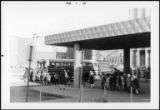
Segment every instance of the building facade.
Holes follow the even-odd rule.
[[[35,39],[31,38],[27,38],[15,36],[11,36],[10,39],[10,66],[13,67],[27,66],[28,66],[29,49],[29,45],[33,45],[34,46],[33,53],[32,66],[35,66],[36,65],[36,61],[38,60],[45,59],[54,59],[56,58],[55,54],[56,52],[54,48],[50,46],[46,46],[44,43],[44,37],[42,37]]]
[[[151,59],[150,55],[151,51],[150,48],[146,47],[147,48],[131,48],[130,51],[130,66],[132,70],[134,70],[138,68],[143,69],[143,68],[147,69],[145,68],[150,68],[150,57]],[[123,51],[121,50],[107,50],[109,51],[105,51],[99,52],[99,54],[97,58],[97,60],[102,60],[109,63],[111,65],[117,66],[118,65],[123,65],[124,61],[123,55]],[[133,8],[135,9],[130,9],[129,15],[130,17],[130,19],[134,19],[146,17],[151,16],[150,9],[140,8]]]
[[[111,52],[108,52],[108,55],[104,58],[107,63],[108,61],[108,64],[116,66],[119,65],[123,65],[123,54],[122,50],[115,50]]]
[[[27,55],[28,51],[27,50],[27,46],[32,43],[32,39],[28,38],[24,38],[15,36],[10,36],[10,66],[14,67],[26,64],[27,62]]]
[[[141,68],[150,68],[150,52],[151,52],[150,48],[146,47],[147,48],[134,48],[130,49],[130,65],[132,69]],[[130,19],[134,19],[147,17],[151,17],[151,9],[147,8],[133,8],[135,9],[130,9]]]
[[[133,48],[131,49],[130,50],[130,66],[133,70],[139,68],[150,68],[150,59],[151,59],[150,55],[151,53],[150,48]],[[115,66],[119,65],[123,65],[124,61],[123,55],[123,51],[121,50],[117,50],[113,51],[104,51],[109,54],[107,55],[102,57],[101,60],[102,60],[109,63],[111,65],[115,65]]]
[[[74,59],[74,48],[67,47],[67,51],[65,52],[56,52],[56,59]],[[91,60],[92,58],[92,50],[88,49],[84,49],[84,59],[87,60]]]
[[[130,53],[131,57],[130,55],[130,61],[131,67],[132,69],[141,68],[150,68],[150,52],[151,52],[150,48],[139,48],[137,49],[131,49]]]

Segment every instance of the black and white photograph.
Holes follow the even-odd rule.
[[[128,2],[86,1],[5,1],[1,1],[1,51],[1,91],[2,108],[22,108],[26,109],[35,108],[48,108],[52,109],[57,108],[61,108],[65,109],[70,108],[103,108],[111,108],[116,109],[125,108],[136,109],[142,108],[144,109],[159,108],[159,2],[135,1]]]

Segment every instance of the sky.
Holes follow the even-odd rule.
[[[10,36],[29,37],[33,37],[33,33],[37,33],[37,35],[42,36],[59,33],[83,28],[88,27],[107,24],[121,21],[128,20],[129,18],[129,7],[120,5],[120,6],[115,5],[110,5],[110,2],[87,2],[84,5],[82,1],[76,2],[71,2],[71,4],[66,4],[66,2],[28,2],[24,1],[22,2],[2,2],[2,19],[3,23],[5,26],[4,28],[6,33]]]

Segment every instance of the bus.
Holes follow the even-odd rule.
[[[40,60],[36,63],[38,63],[40,69],[47,68],[48,73],[51,75],[54,73],[59,73],[63,70],[61,69],[64,69],[68,71],[72,74],[72,78],[74,74],[74,59],[43,59],[41,60]],[[91,60],[84,60],[80,63],[82,64],[83,76],[87,76],[89,77],[89,72],[92,71],[93,71],[93,72],[95,76],[95,78],[98,78],[99,74],[100,76],[99,71],[99,66],[97,61]],[[87,73],[88,75],[86,75]]]

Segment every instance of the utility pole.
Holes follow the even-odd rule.
[[[27,75],[27,91],[26,98],[26,102],[28,102],[28,99],[29,87],[30,74],[30,70],[32,58],[32,54],[33,46],[31,44],[30,46],[29,59],[28,58],[29,63],[29,67]]]
[[[82,102],[83,96],[83,63],[84,55],[84,51],[82,49],[81,54],[81,71],[80,75],[81,73],[80,78],[80,102]]]

